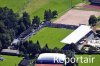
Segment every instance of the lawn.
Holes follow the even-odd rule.
[[[31,18],[34,18],[32,17],[37,15],[38,16],[43,20],[43,14],[45,10],[49,9],[53,10],[57,10],[59,14],[59,16],[60,16],[65,13],[65,12],[71,8],[71,0],[58,0],[60,1],[56,0],[31,0],[23,10],[22,12],[26,11],[27,12],[30,14]],[[72,0],[72,5],[74,5],[78,3],[82,2],[82,0]]]
[[[49,48],[53,48],[56,47],[61,48],[66,44],[61,43],[60,41],[63,39],[72,32],[72,30],[61,28],[51,28],[45,27],[47,28],[44,28],[37,33],[37,34],[33,36],[28,40],[33,40],[31,41],[36,42],[38,40],[40,43],[41,47],[45,46],[46,42],[48,44]]]
[[[92,63],[79,63],[79,66],[99,66],[100,62],[100,55],[96,54],[98,55],[90,55],[91,57],[95,57],[94,62]],[[85,57],[89,57],[89,55],[76,55],[76,57],[81,57],[79,56]]]
[[[0,61],[0,66],[18,66],[19,63],[22,59],[22,57],[12,56],[3,55],[3,58],[6,60]]]
[[[60,1],[56,0],[5,0],[7,1],[3,0],[0,0],[0,7],[6,7],[10,8],[14,10],[14,12],[17,12],[21,15],[24,11],[25,13],[25,11],[29,13],[31,19],[35,16],[39,16],[43,21],[43,14],[45,10],[49,9],[53,10],[57,10],[59,14],[59,16],[60,16],[65,13],[65,12],[71,8],[71,0],[58,0]],[[72,4],[73,6],[78,3],[82,2],[82,0],[72,0]]]
[[[26,3],[30,0],[0,0],[0,7],[7,7],[14,10],[14,12],[18,12],[22,9],[24,8],[25,4],[28,4]]]

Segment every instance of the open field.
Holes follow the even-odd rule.
[[[87,24],[88,26],[88,20],[90,16],[91,15],[100,16],[100,12],[92,11],[79,10],[75,9],[72,9],[67,12],[53,23],[63,24],[76,25],[83,24]]]
[[[56,0],[31,0],[31,2],[27,4],[26,8],[21,12],[25,11],[29,13],[32,19],[34,15],[35,16],[38,15],[43,21],[43,14],[45,10],[49,9],[53,10],[57,10],[59,15],[60,16],[65,13],[65,12],[71,8],[71,0],[58,0],[60,1]],[[73,2],[72,0],[72,5],[74,5],[78,3],[82,2],[82,0],[74,0]],[[37,4],[38,4],[38,5],[37,6]]]
[[[94,62],[92,63],[79,63],[79,66],[99,66],[100,62],[100,55],[96,54],[98,55],[76,55],[76,57],[80,57],[81,56],[85,58],[86,57],[90,57],[88,56],[95,57]]]
[[[61,28],[47,28],[47,27],[39,31],[36,35],[31,37],[29,40],[33,40],[31,41],[36,42],[38,39],[39,43],[40,41],[41,47],[45,46],[46,42],[48,44],[49,48],[53,48],[56,47],[61,48],[66,44],[62,44],[60,41],[72,32],[72,30]]]
[[[44,17],[43,16],[44,11],[48,9],[55,10],[57,10],[59,15],[60,16],[65,13],[65,12],[71,8],[71,6],[73,6],[77,4],[78,3],[82,2],[82,0],[73,0],[75,1],[72,0],[72,2],[71,4],[71,0],[58,0],[60,1],[56,0],[19,0],[21,1],[13,0],[5,0],[7,1],[3,0],[0,0],[0,7],[3,7],[8,6],[6,7],[10,8],[14,10],[14,12],[19,12],[21,15],[21,13],[26,11],[27,12],[29,13],[31,20],[33,17],[34,16],[38,16],[43,20]]]
[[[14,10],[14,12],[17,12],[21,10],[29,0],[5,0],[7,1],[3,0],[0,0],[0,7],[7,7]]]
[[[22,57],[12,56],[3,55],[3,58],[6,60],[0,61],[0,66],[17,66],[22,59]]]

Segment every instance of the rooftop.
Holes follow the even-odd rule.
[[[91,31],[93,30],[89,27],[91,26],[82,25],[80,26],[74,31],[60,42],[69,44],[73,43],[76,43],[80,40]]]

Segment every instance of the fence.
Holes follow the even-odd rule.
[[[59,24],[48,22],[47,22],[44,24],[48,27],[57,28],[65,28],[75,30],[77,27],[78,29],[78,26],[72,25]]]

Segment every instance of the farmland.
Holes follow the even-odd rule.
[[[0,66],[17,66],[22,59],[22,57],[12,56],[3,55],[4,60],[2,61],[0,61]]]
[[[66,44],[61,43],[60,41],[63,39],[72,32],[72,30],[61,28],[49,28],[47,27],[39,31],[36,35],[31,37],[29,40],[33,40],[31,41],[36,42],[38,40],[40,43],[41,47],[45,46],[46,42],[48,44],[49,48],[53,48],[56,47],[61,48]]]

